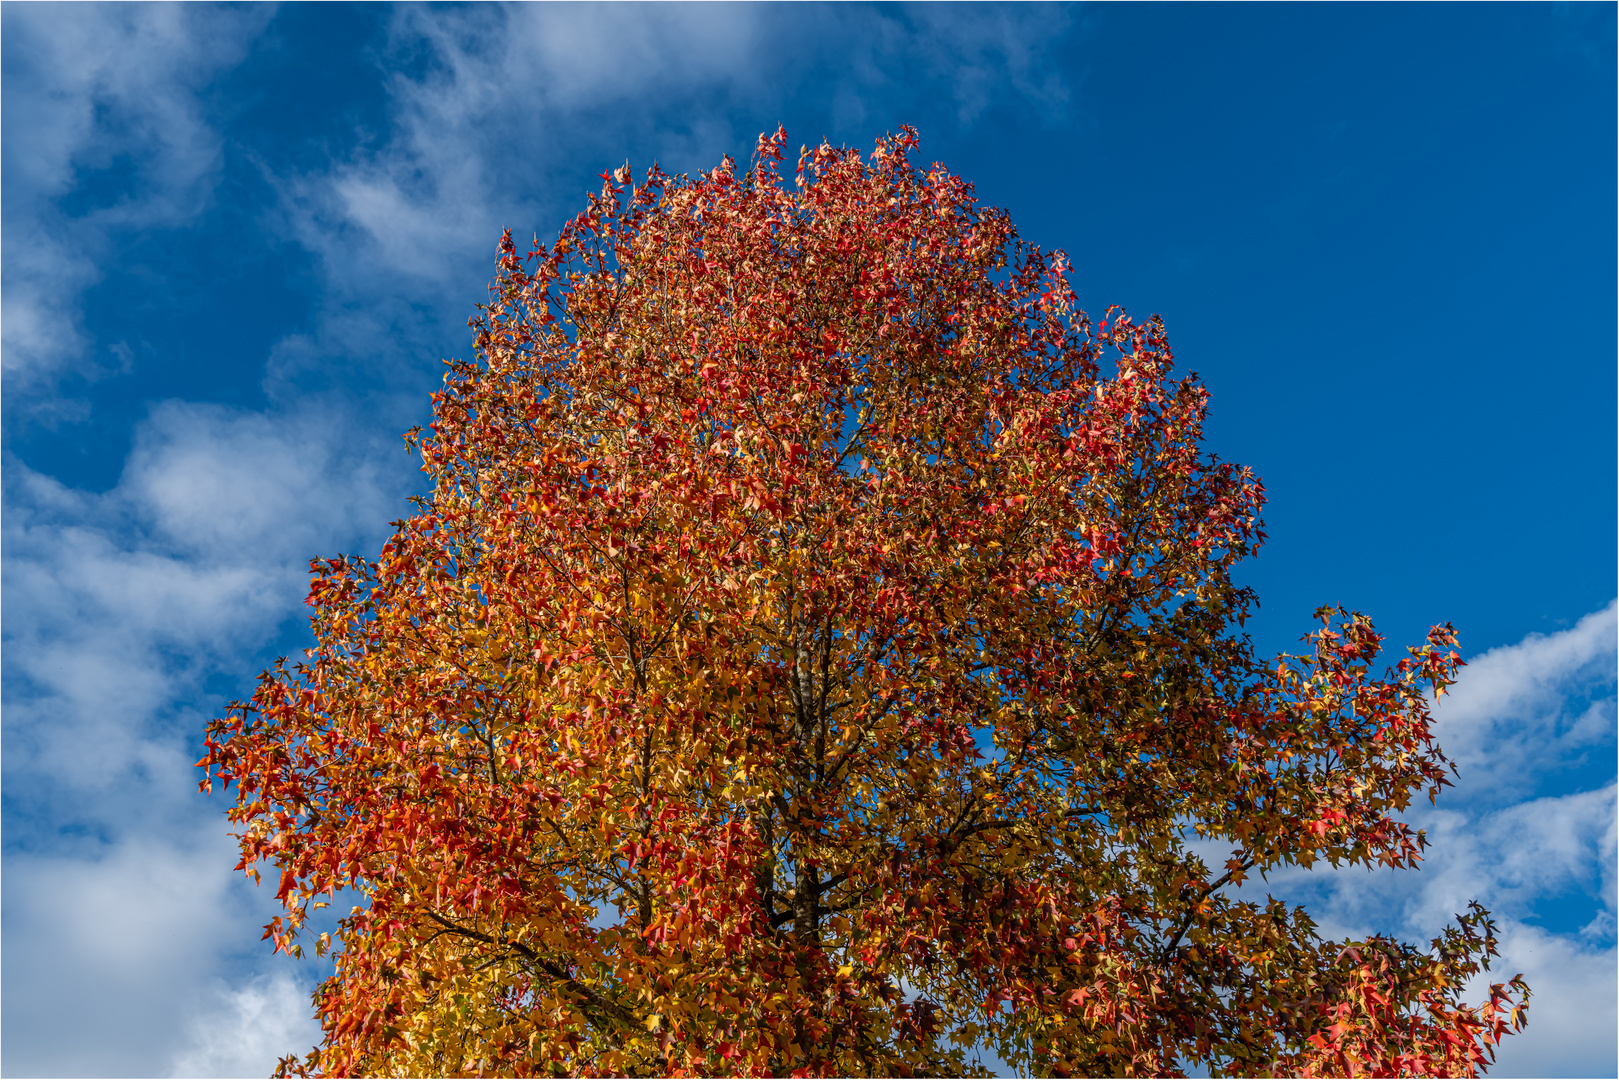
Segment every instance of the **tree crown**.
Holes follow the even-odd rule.
[[[204,768],[236,789],[244,870],[274,863],[286,912],[265,933],[292,951],[313,905],[345,888],[364,896],[338,932],[337,972],[317,993],[324,1045],[284,1069],[338,1074],[585,1073],[863,1075],[972,1072],[984,1046],[1018,1067],[1056,1073],[1478,1072],[1523,1012],[1520,980],[1471,1008],[1458,995],[1495,949],[1490,919],[1475,907],[1427,951],[1384,938],[1327,943],[1300,908],[1234,896],[1246,877],[1286,864],[1413,865],[1425,842],[1397,814],[1448,782],[1428,711],[1459,665],[1448,626],[1378,675],[1379,636],[1364,617],[1326,608],[1304,654],[1259,662],[1240,628],[1254,600],[1230,575],[1262,543],[1260,482],[1202,447],[1206,389],[1175,371],[1162,323],[1080,311],[1060,253],[1043,253],[943,168],[918,169],[909,129],[863,156],[823,144],[781,175],[784,133],[761,138],[755,164],[689,178],[618,170],[552,244],[521,255],[507,233],[489,303],[473,321],[478,355],[450,363],[431,428],[412,437],[434,486],[375,559],[316,559],[310,596],[318,645],[303,662],[266,672],[253,699],[211,727]]]

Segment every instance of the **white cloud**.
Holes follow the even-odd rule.
[[[5,776],[7,807],[4,1070],[13,1074],[156,1075],[166,1069],[217,1071],[232,1062],[264,1074],[280,1053],[307,1050],[313,1039],[287,1005],[286,975],[207,996],[208,980],[247,973],[233,953],[272,963],[252,928],[266,921],[270,897],[242,883],[221,817],[224,802],[196,796],[195,745],[207,716],[221,704],[206,680],[220,674],[234,687],[290,617],[297,619],[310,555],[376,547],[381,525],[398,511],[370,448],[345,437],[353,419],[317,410],[273,416],[179,402],[158,406],[141,428],[119,485],[103,495],[76,491],[12,463],[5,523]],[[246,1057],[222,1057],[232,1022],[241,1030],[234,1043]]]
[[[392,132],[378,147],[311,173],[281,179],[286,226],[302,245],[321,256],[330,286],[328,320],[376,319],[379,298],[389,313],[403,295],[415,297],[453,283],[457,313],[478,296],[461,290],[488,279],[500,228],[511,225],[519,235],[563,218],[558,207],[583,200],[579,192],[558,201],[545,183],[596,130],[578,126],[581,114],[622,106],[613,121],[620,139],[649,133],[648,94],[685,98],[749,84],[759,77],[765,59],[757,48],[763,13],[746,5],[684,5],[620,6],[521,5],[512,7],[399,8],[379,73],[392,97]],[[686,119],[720,137],[702,148],[716,158],[733,140],[729,125],[715,121],[725,109],[709,106]],[[395,58],[426,53],[430,60],[413,76],[392,68]],[[372,310],[361,312],[350,301],[362,295]]]
[[[168,1075],[178,1077],[258,1077],[270,1075],[279,1059],[291,1053],[301,1056],[321,1040],[320,1027],[314,1018],[309,989],[283,970],[233,986],[219,979],[212,987],[210,998],[193,1012],[187,1024],[185,1046],[174,1055]]]
[[[192,555],[223,563],[297,565],[301,577],[304,562],[327,537],[378,533],[391,514],[379,487],[378,464],[365,454],[380,450],[346,434],[357,427],[352,417],[315,406],[295,413],[251,413],[215,406],[170,401],[153,409],[127,462],[121,490],[148,514],[156,534]]]
[[[6,113],[4,219],[3,367],[10,392],[66,368],[94,374],[98,365],[84,356],[87,342],[77,320],[83,292],[99,279],[109,231],[170,225],[188,220],[209,203],[220,162],[220,139],[207,120],[198,92],[217,72],[235,63],[268,19],[269,7],[238,9],[190,5],[8,5],[4,11]],[[58,201],[79,189],[80,174],[115,168],[129,171],[126,194],[108,203],[64,209]]]
[[[727,4],[630,4],[599,8],[557,5],[523,5],[504,10],[497,21],[477,12],[431,12],[420,8],[403,12],[395,34],[428,39],[478,105],[468,110],[465,96],[457,106],[470,119],[485,111],[526,111],[540,106],[553,111],[577,111],[641,99],[651,91],[670,88],[686,95],[715,83],[750,86],[761,78],[771,15],[767,7]]]
[[[1510,1038],[1492,1075],[1613,1075],[1619,1064],[1614,1037],[1619,1027],[1615,942],[1616,788],[1613,769],[1616,642],[1615,603],[1559,634],[1530,637],[1472,659],[1435,713],[1439,743],[1460,765],[1456,786],[1441,793],[1434,807],[1423,801],[1408,812],[1408,821],[1427,832],[1431,845],[1416,871],[1287,868],[1243,887],[1250,899],[1272,894],[1305,905],[1325,936],[1341,939],[1382,932],[1425,943],[1477,898],[1499,922],[1500,956],[1472,994],[1482,1001],[1484,984],[1523,972],[1533,991],[1527,1031]],[[1539,926],[1548,903],[1583,909],[1583,925]],[[1568,777],[1595,758],[1595,785],[1569,788]],[[1216,866],[1225,851],[1200,844]]]
[[[297,606],[307,578],[307,559],[363,536],[376,539],[397,501],[386,499],[372,447],[335,443],[347,425],[342,418],[317,412],[279,415],[242,413],[218,406],[171,403],[157,407],[140,428],[120,485],[103,495],[73,491],[14,462],[5,526],[6,664],[8,680],[6,776],[9,785],[59,791],[97,790],[106,796],[138,775],[178,784],[182,734],[175,722],[198,720],[190,706],[209,672],[226,671],[269,643]]]
[[[951,86],[959,118],[964,124],[974,121],[1006,90],[1046,112],[1060,113],[1070,101],[1070,87],[1048,62],[1047,48],[1068,30],[1072,17],[1065,8],[1043,5],[994,5],[956,9],[949,6],[919,5],[907,11],[915,21],[917,48],[928,70],[928,84]],[[856,17],[875,22],[885,16],[868,9],[858,9]],[[855,34],[854,40],[877,38],[868,27]]]
[[[1043,61],[1069,21],[1060,8],[916,8],[896,15],[869,8],[784,8],[738,4],[534,5],[504,7],[400,8],[383,62],[412,56],[414,74],[390,71],[394,131],[379,147],[317,174],[284,179],[289,226],[301,242],[327,259],[335,289],[363,280],[374,289],[376,274],[420,287],[487,273],[499,227],[545,232],[575,211],[584,193],[551,191],[551,177],[574,174],[582,155],[592,175],[623,160],[613,156],[632,144],[676,170],[710,167],[726,152],[748,152],[759,130],[738,130],[736,120],[772,129],[785,103],[799,96],[826,101],[858,122],[866,115],[865,98],[944,84],[952,87],[961,123],[969,123],[998,99],[1018,100],[1048,111],[1065,106],[1069,88]],[[829,133],[797,133],[812,142]]]
[[[230,844],[217,822],[163,839],[144,835],[103,847],[96,858],[11,854],[6,864],[3,1066],[7,1075],[146,1076],[162,1074],[195,1013],[198,984],[207,985],[240,941],[244,924],[268,921],[261,913],[268,898],[232,882]],[[311,1046],[304,1033],[288,1023],[284,1005],[258,1038],[283,1033],[298,1038],[281,1052]]]
[[[1616,995],[1616,969],[1619,959],[1614,947],[1590,949],[1581,942],[1531,926],[1511,922],[1503,927],[1501,951],[1506,962],[1496,967],[1508,975],[1521,971],[1535,993],[1529,1009],[1530,1024],[1525,1031],[1504,1041],[1491,1077],[1614,1076],[1619,1058],[1619,999]]]
[[[1494,649],[1470,661],[1453,691],[1435,711],[1437,739],[1460,769],[1457,786],[1445,802],[1482,798],[1497,802],[1530,794],[1537,779],[1580,762],[1597,747],[1612,745],[1615,735],[1616,642],[1619,638],[1619,601],[1584,617],[1572,629],[1548,636],[1535,634],[1514,645]],[[1612,760],[1612,750],[1605,750],[1603,760]]]

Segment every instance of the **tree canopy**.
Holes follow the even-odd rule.
[[[265,930],[278,949],[301,952],[314,909],[349,889],[363,902],[313,946],[337,965],[315,996],[325,1040],[282,1072],[334,1075],[965,1075],[1004,1062],[1041,1074],[1477,1074],[1523,1017],[1527,988],[1516,978],[1469,1006],[1463,992],[1495,951],[1492,921],[1476,904],[1427,949],[1389,938],[1325,941],[1301,907],[1244,899],[1243,882],[1290,863],[1412,867],[1426,842],[1398,815],[1448,782],[1429,712],[1460,664],[1448,625],[1379,673],[1380,637],[1364,616],[1324,607],[1301,655],[1260,660],[1241,628],[1256,599],[1231,574],[1263,542],[1260,481],[1203,448],[1206,389],[1176,372],[1162,322],[1079,310],[1063,256],[1034,247],[944,168],[919,168],[909,129],[864,155],[822,144],[781,175],[784,132],[761,138],[754,165],[683,177],[616,170],[552,244],[521,254],[507,233],[471,360],[449,362],[430,429],[411,435],[433,487],[375,558],[313,562],[314,650],[263,674],[253,698],[210,726],[203,786],[233,781],[244,871],[272,867],[285,912]]]

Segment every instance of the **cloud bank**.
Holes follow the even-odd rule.
[[[142,427],[119,485],[105,494],[78,492],[11,464],[4,535],[5,647],[6,950],[5,1070],[28,1075],[154,1075],[164,1072],[180,1031],[194,1033],[209,1009],[222,1015],[209,1038],[248,1039],[247,1019],[311,1037],[306,984],[291,996],[296,974],[249,956],[253,926],[268,920],[266,900],[228,871],[236,859],[215,807],[194,796],[194,747],[200,728],[224,703],[210,680],[245,668],[298,619],[305,552],[339,550],[376,534],[386,503],[368,470],[332,459],[312,417],[278,418],[195,404],[158,405]],[[217,1076],[218,1052],[193,1047],[180,1065]],[[275,1057],[259,1057],[252,1072],[266,1075]],[[247,979],[242,987],[210,988],[229,978]],[[251,991],[265,1000],[251,1009],[240,995]]]

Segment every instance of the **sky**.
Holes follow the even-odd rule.
[[[1450,620],[1470,666],[1435,716],[1459,784],[1413,817],[1434,842],[1421,871],[1285,874],[1259,886],[1305,902],[1327,933],[1429,939],[1475,896],[1497,913],[1503,945],[1496,979],[1524,971],[1535,992],[1528,1031],[1505,1046],[1495,1076],[1618,1073],[1615,929],[1615,8],[1612,4],[924,6],[100,6],[0,4],[0,465],[3,656],[0,798],[0,1070],[10,1075],[259,1075],[318,1040],[307,997],[321,970],[274,955],[258,940],[274,901],[236,873],[221,800],[195,793],[202,728],[274,657],[303,647],[308,558],[376,550],[423,484],[399,436],[428,417],[443,358],[471,352],[466,320],[486,293],[501,227],[549,238],[618,164],[694,172],[749,153],[759,132],[785,124],[791,143],[869,146],[906,123],[920,130],[920,155],[969,180],[1034,243],[1067,251],[1083,304],[1164,317],[1178,362],[1210,387],[1209,450],[1254,468],[1266,482],[1268,544],[1242,574],[1263,605],[1248,629],[1262,654],[1292,648],[1327,602],[1366,612],[1399,648]]]

